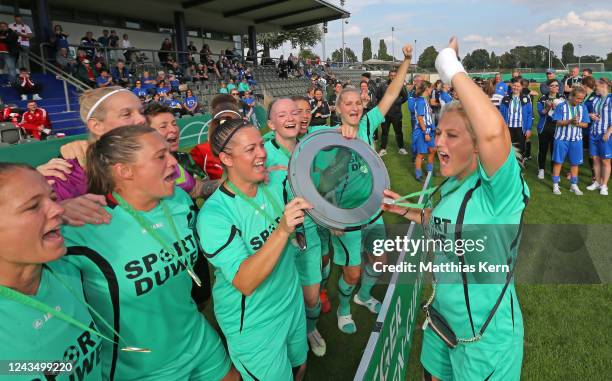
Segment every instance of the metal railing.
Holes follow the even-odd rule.
[[[63,81],[63,87],[66,106],[66,111],[70,112],[71,110],[70,97],[69,93],[68,84],[74,86],[77,90],[81,91],[85,91],[92,88],[90,86],[81,81],[50,63],[46,61],[40,56],[36,54],[31,51],[29,51],[28,55],[30,60],[42,67],[44,73],[48,72],[56,76],[57,79]]]

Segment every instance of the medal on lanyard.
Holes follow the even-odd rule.
[[[231,181],[227,180],[226,183],[231,190],[242,199],[246,202],[256,211],[262,213],[267,220],[273,225],[276,224],[276,220],[266,212],[264,207],[260,207],[254,200],[246,195],[234,185]],[[262,186],[262,191],[267,202],[272,206],[275,215],[282,215],[282,209],[276,202],[270,193],[266,186]],[[295,231],[295,238],[291,237],[298,248],[303,251],[307,248],[304,232]],[[303,223],[295,227],[297,228],[301,227],[303,230]]]
[[[178,252],[171,248],[163,238],[152,228],[152,224],[143,216],[129,205],[122,197],[115,193],[112,194],[120,207],[133,217],[143,229],[163,247],[166,251],[180,260]],[[187,251],[175,225],[172,216],[167,207],[161,199],[160,204],[166,219],[172,230],[178,245],[180,245],[183,250],[185,261],[186,270],[189,276],[190,276],[199,288],[203,285],[198,275],[194,271],[187,255]]]
[[[44,303],[39,301],[32,297],[19,292],[7,287],[0,285],[0,296],[26,306],[33,308],[46,314],[50,314],[78,328],[96,335],[105,340],[114,344],[119,344],[96,330],[91,328],[79,321],[61,311],[49,306]],[[73,296],[77,300],[86,306],[90,312],[94,315],[108,328],[125,344],[125,339],[89,304],[85,301],[81,301],[75,292],[67,285],[65,281],[58,276],[47,266],[43,264],[43,271],[48,270],[51,275],[63,285]],[[127,352],[150,353],[150,349],[126,345],[120,349]]]

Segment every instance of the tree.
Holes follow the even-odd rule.
[[[356,54],[349,48],[346,48],[345,57],[345,62],[349,63],[353,63],[358,61]],[[342,49],[338,49],[333,52],[332,53],[331,57],[333,62],[342,62]]]
[[[562,60],[565,64],[577,62],[577,58],[574,54],[574,47],[572,43],[568,42],[562,46]]]
[[[387,47],[385,42],[384,39],[380,39],[379,46],[378,55],[378,59],[386,61],[390,61],[393,59],[387,52]]]
[[[257,42],[262,46],[263,56],[266,57],[270,57],[270,49],[276,49],[282,46],[286,42],[290,42],[293,48],[301,47],[299,48],[311,47],[317,44],[322,38],[322,32],[318,25],[305,27],[286,31],[263,33],[257,35]]]
[[[372,58],[372,46],[371,41],[369,37],[364,37],[363,40],[362,60],[362,62],[368,60]]]
[[[612,52],[609,52],[607,55],[606,59],[604,61],[605,66],[606,70],[612,70]]]
[[[299,51],[298,57],[301,58],[305,59],[309,59],[313,60],[317,58],[317,56],[312,50],[305,48],[304,48]]]
[[[417,65],[419,67],[429,69],[433,69],[435,65],[435,60],[438,54],[438,53],[434,46],[430,46],[425,49],[419,57]]]
[[[512,54],[508,53],[510,52],[504,52],[500,57],[500,67],[508,69],[516,67],[516,63],[515,59]]]
[[[497,68],[500,66],[499,61],[499,59],[496,54],[492,51],[490,55],[489,62],[491,68]]]
[[[490,64],[489,54],[486,49],[475,49],[472,53],[465,56],[463,60],[463,64],[466,69],[484,69],[489,68]]]

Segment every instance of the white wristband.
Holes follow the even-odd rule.
[[[452,79],[454,75],[460,72],[466,73],[465,69],[461,63],[458,59],[455,50],[451,48],[444,48],[438,55],[435,62],[435,66],[443,82],[450,85]]]

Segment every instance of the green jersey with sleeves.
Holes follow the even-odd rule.
[[[77,327],[51,314],[43,312],[8,299],[0,298],[0,314],[2,320],[0,327],[0,362],[73,362],[73,370],[55,375],[33,374],[5,373],[0,379],[13,380],[56,380],[60,381],[102,380],[101,353],[101,344],[102,340],[99,336]],[[80,273],[76,267],[61,259],[43,266],[40,284],[36,294],[29,296],[36,300],[64,313],[93,330],[97,329],[84,302],[83,291]]]
[[[181,188],[175,188],[174,195],[164,199],[151,211],[139,212],[175,253],[170,253],[109,195],[106,210],[112,216],[110,224],[88,225],[81,227],[67,227],[63,229],[68,249],[66,259],[81,270],[86,299],[125,340],[118,345],[104,342],[102,352],[104,379],[128,380],[137,379],[164,378],[169,369],[183,363],[187,367],[192,357],[187,354],[194,348],[199,348],[206,329],[211,329],[203,320],[192,297],[192,280],[186,271],[186,262],[195,265],[199,252],[195,231],[196,208],[190,198]],[[119,349],[126,345],[150,349],[151,353],[124,352]],[[96,320],[101,332],[117,341],[115,333]],[[178,233],[177,237],[163,210],[162,203],[167,207]]]
[[[225,335],[229,337],[253,331],[270,324],[277,319],[283,319],[292,314],[296,305],[303,303],[295,263],[296,249],[292,244],[288,243],[271,273],[249,296],[242,294],[232,283],[242,263],[248,258],[262,248],[267,239],[277,227],[282,215],[286,201],[283,196],[283,184],[273,179],[268,185],[259,185],[256,195],[250,199],[262,209],[257,210],[241,197],[232,193],[223,185],[208,199],[198,216],[197,230],[204,253],[215,269],[215,283],[213,289],[214,307],[217,320]],[[266,198],[265,186],[273,200]]]
[[[512,148],[505,162],[492,176],[488,176],[480,163],[476,171],[462,181],[453,177],[444,183],[439,191],[442,198],[432,211],[429,224],[429,231],[432,238],[443,240],[455,240],[455,249],[436,251],[434,261],[436,265],[454,263],[459,271],[446,270],[434,274],[437,281],[436,293],[433,305],[446,319],[458,337],[467,338],[474,336],[485,322],[502,291],[508,272],[503,266],[489,272],[480,265],[508,265],[510,269],[515,265],[521,229],[522,215],[530,195],[528,187],[523,178]],[[523,329],[521,314],[512,280],[493,319],[485,332],[486,336],[501,335]],[[467,249],[460,253],[457,249],[458,239],[464,242],[480,240],[479,248]]]

